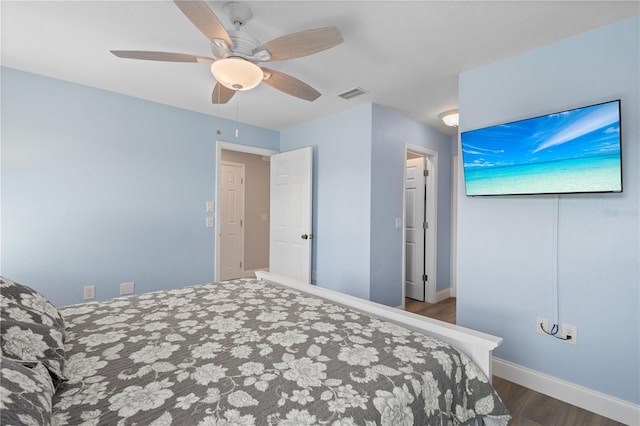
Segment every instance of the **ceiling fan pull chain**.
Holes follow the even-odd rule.
[[[236,95],[236,128],[235,135],[239,142],[239,97],[240,97],[237,93]]]
[[[222,117],[221,116],[221,105],[220,100],[221,94],[221,90],[218,90],[217,94],[218,98],[218,103],[217,101],[218,107],[218,127],[217,132],[216,130],[217,135],[221,135],[220,125]]]

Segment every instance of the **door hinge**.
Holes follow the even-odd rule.
[[[241,228],[243,225],[243,221],[241,218],[240,223]]]
[[[423,176],[427,177],[428,175],[429,177],[429,170],[425,169],[423,172]]]
[[[425,274],[423,274],[422,278],[423,282],[426,282],[428,280],[428,276]]]
[[[428,222],[424,222],[423,225],[423,229],[428,229]]]
[[[244,183],[244,179],[242,177],[240,180],[240,184],[243,184]]]
[[[240,268],[242,268],[242,260],[240,263]]]

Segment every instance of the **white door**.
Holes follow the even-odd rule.
[[[229,162],[221,162],[220,173],[220,184],[219,188],[220,194],[220,269],[219,280],[225,280],[234,279],[242,277],[244,253],[244,186],[245,164]]]
[[[311,283],[312,195],[312,147],[282,153],[271,156],[270,237],[270,272],[307,283]]]
[[[423,279],[425,272],[425,204],[424,157],[407,160],[405,190],[406,194],[405,199],[406,204],[405,213],[405,291],[406,297],[421,301],[425,301],[425,283]]]

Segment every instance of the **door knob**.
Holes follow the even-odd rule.
[[[312,234],[304,234],[300,237],[305,240],[310,239],[312,239]]]

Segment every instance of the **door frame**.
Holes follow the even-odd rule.
[[[426,179],[427,202],[425,212],[425,219],[430,225],[430,230],[425,237],[425,272],[433,278],[428,281],[433,282],[433,286],[425,286],[425,301],[429,303],[436,303],[437,299],[437,204],[438,197],[437,195],[438,181],[438,152],[429,149],[407,143],[405,146],[402,166],[403,170],[402,197],[402,216],[404,224],[406,216],[406,162],[408,151],[425,156],[425,169],[429,171],[429,175],[430,179]],[[402,302],[401,307],[405,309],[406,288],[405,290],[406,270],[406,234],[404,225],[403,225],[402,231]]]
[[[220,205],[219,181],[221,160],[221,152],[223,149],[233,151],[248,153],[257,155],[268,156],[279,153],[278,151],[262,148],[217,140],[216,143],[214,196],[215,202],[214,214],[215,218],[214,239],[215,243],[214,250],[214,282],[219,282],[220,250],[220,215],[217,213]]]

